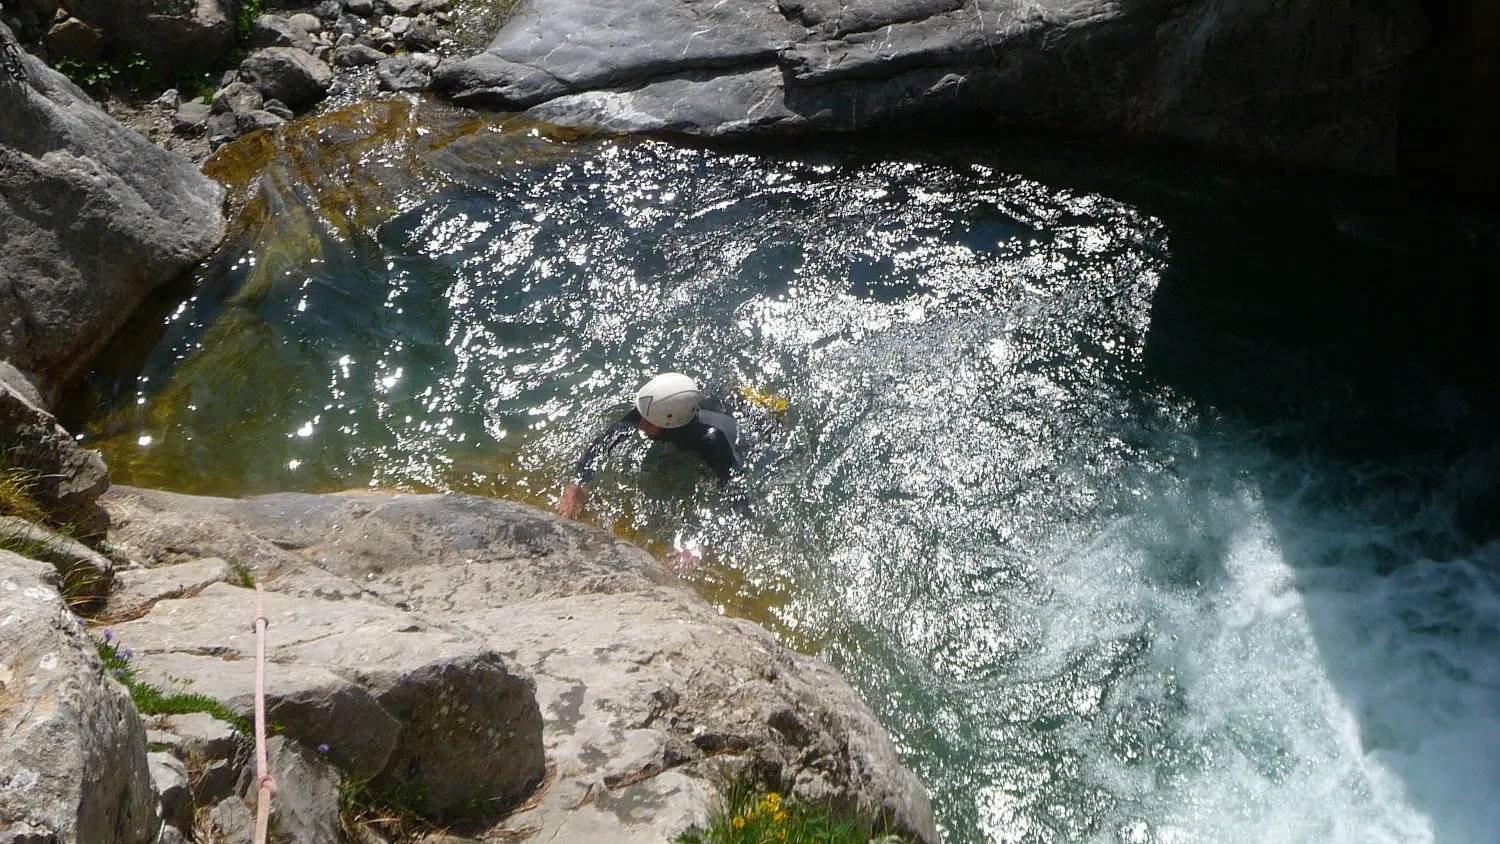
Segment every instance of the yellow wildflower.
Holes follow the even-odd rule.
[[[753,820],[756,816],[754,809],[747,810],[747,811],[745,816],[747,820]]]
[[[770,792],[765,799],[773,806],[779,804],[781,797],[778,792]]]
[[[788,816],[786,812],[778,810],[773,816],[774,822],[781,823],[785,821]]]
[[[739,816],[735,816],[732,821],[733,826],[737,829],[743,829],[746,823],[746,818]]]

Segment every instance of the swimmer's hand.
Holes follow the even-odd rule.
[[[566,519],[574,519],[578,518],[587,499],[588,493],[586,486],[579,484],[568,484],[564,488],[557,506],[557,513]]]

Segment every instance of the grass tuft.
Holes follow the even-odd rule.
[[[129,690],[140,715],[205,713],[228,723],[244,735],[252,735],[251,723],[231,710],[222,702],[202,694],[168,693],[156,686],[141,680],[133,663],[133,654],[128,650],[121,652],[119,644],[107,630],[103,636],[95,637],[95,644],[107,670]]]

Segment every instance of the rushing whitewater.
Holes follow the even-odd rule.
[[[1348,456],[1300,434],[1340,407],[1287,406],[1275,425],[1217,405],[1168,378],[1193,332],[1163,318],[1162,280],[1181,265],[1174,226],[1125,200],[1017,174],[979,155],[898,150],[722,151],[647,141],[562,141],[521,125],[479,125],[431,112],[377,114],[287,136],[256,179],[238,233],[164,322],[126,343],[116,368],[96,374],[91,444],[110,453],[118,481],[221,494],[366,486],[465,490],[549,503],[588,441],[625,408],[631,389],[657,369],[679,369],[725,387],[752,386],[789,401],[785,415],[744,408],[748,474],[727,491],[689,457],[638,442],[620,450],[596,483],[587,516],[667,555],[689,542],[707,548],[706,564],[686,575],[729,612],[749,615],[839,665],[880,715],[933,795],[949,842],[1479,842],[1500,840],[1500,546],[1464,527],[1463,505],[1491,487],[1498,454],[1490,431],[1457,463],[1402,454]],[[1211,377],[1277,395],[1279,350],[1269,349],[1262,372],[1221,365]]]

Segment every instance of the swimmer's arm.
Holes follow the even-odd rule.
[[[597,436],[586,450],[577,467],[574,481],[565,486],[557,506],[557,512],[565,518],[577,519],[587,498],[586,485],[591,482],[608,454],[638,426],[641,418],[637,410],[632,409],[628,414]]]

